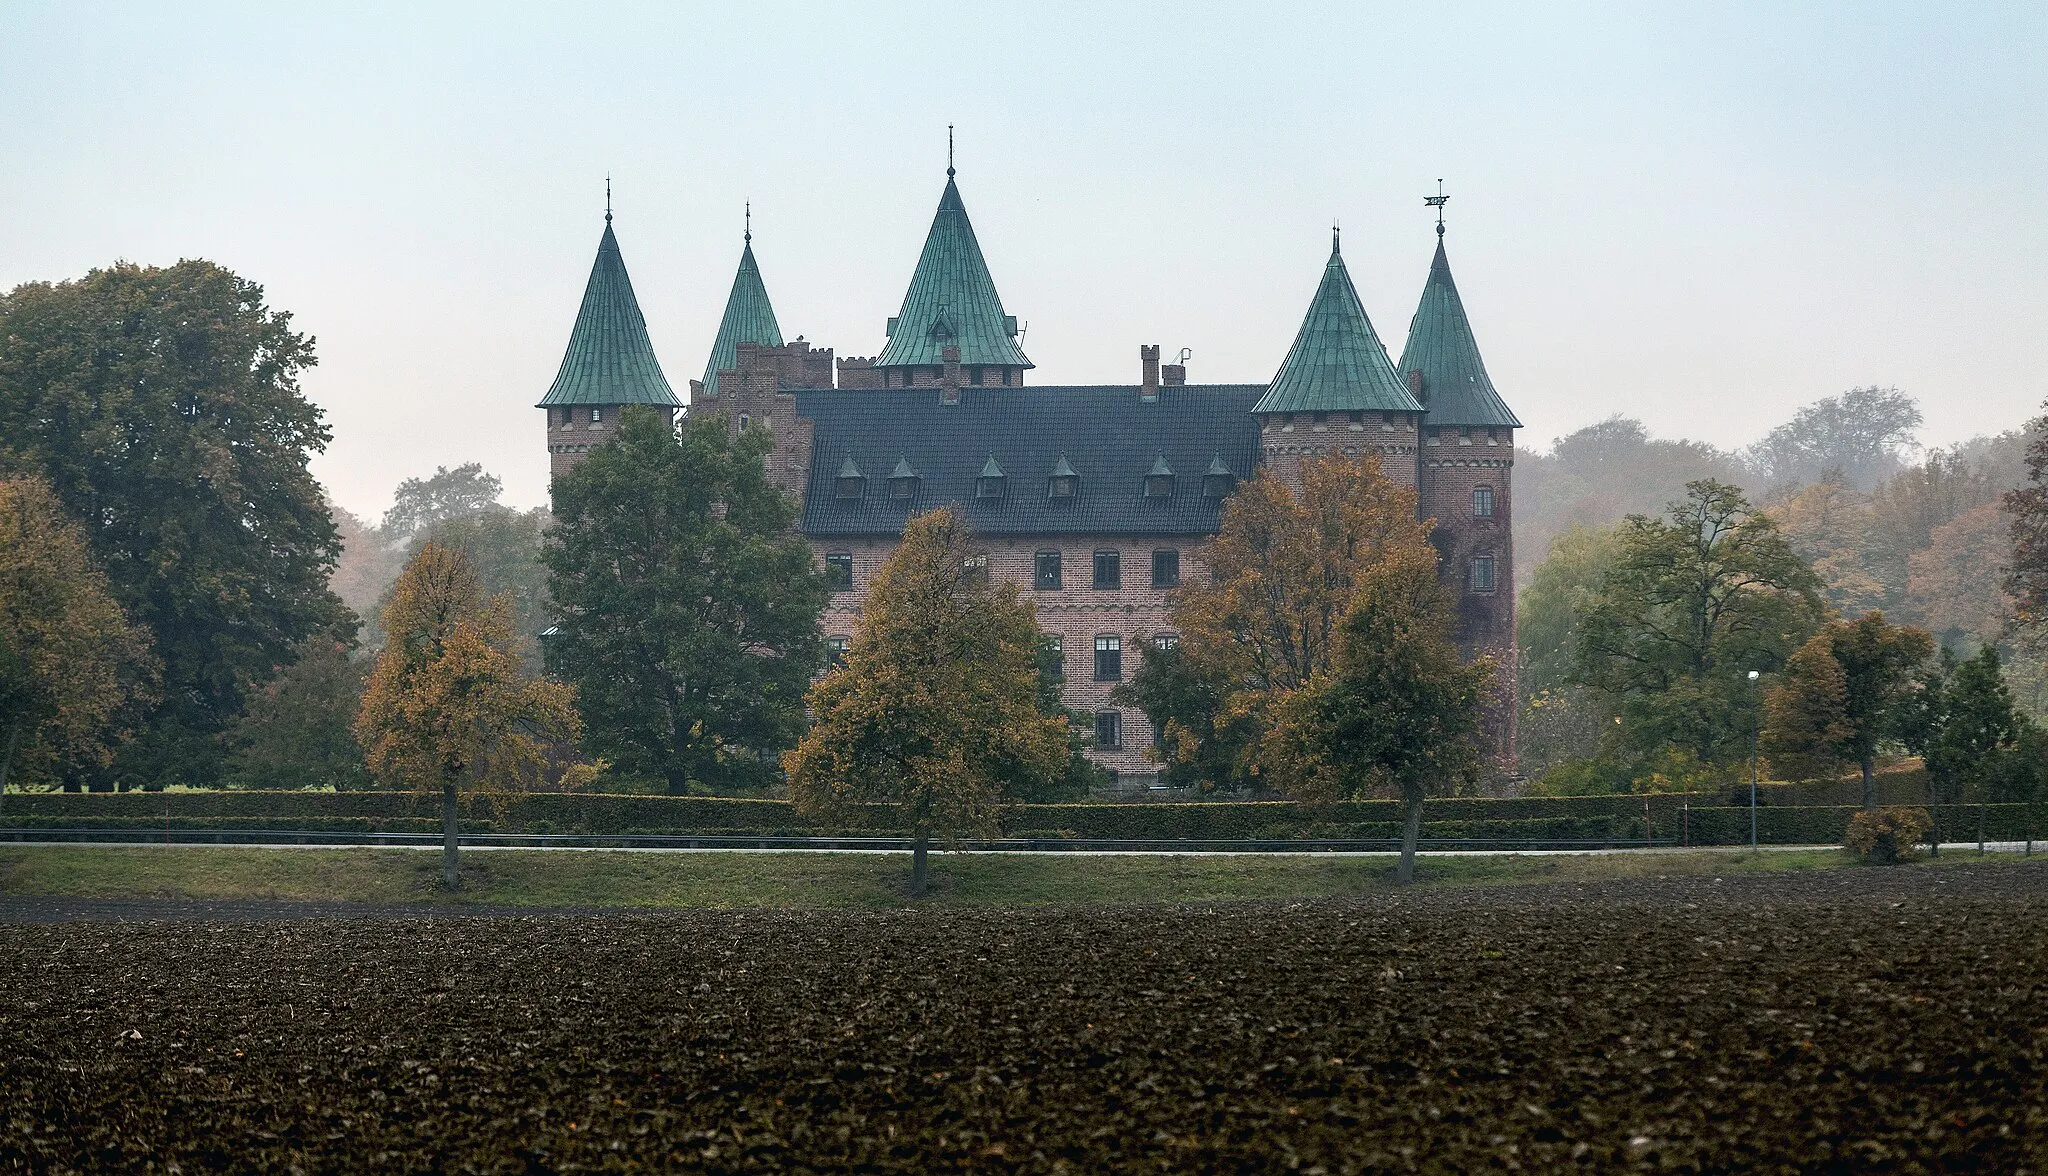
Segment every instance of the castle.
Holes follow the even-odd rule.
[[[836,589],[823,624],[834,657],[847,648],[867,584],[913,512],[956,503],[985,541],[991,574],[1017,583],[1034,602],[1041,627],[1060,644],[1067,706],[1094,716],[1094,759],[1128,778],[1155,775],[1147,717],[1111,702],[1110,692],[1136,668],[1140,644],[1173,642],[1167,593],[1198,571],[1198,550],[1238,481],[1260,475],[1298,483],[1305,456],[1376,453],[1386,476],[1416,489],[1446,581],[1457,585],[1461,646],[1495,654],[1507,675],[1501,697],[1514,698],[1513,452],[1518,421],[1489,380],[1448,264],[1439,214],[1436,251],[1399,362],[1391,361],[1352,285],[1336,238],[1297,337],[1268,384],[1189,385],[1184,365],[1162,364],[1158,345],[1141,345],[1138,384],[1027,385],[1031,363],[997,292],[949,165],[943,194],[898,314],[887,319],[881,352],[857,359],[783,337],[746,232],[738,270],[703,378],[690,381],[687,411],[727,413],[732,428],[772,431],[769,477],[801,501],[800,526]],[[542,400],[552,474],[561,474],[607,437],[624,405],[684,409],[658,364],[611,225],[610,212],[560,372]],[[1500,758],[1513,762],[1514,707],[1496,706],[1489,717]]]

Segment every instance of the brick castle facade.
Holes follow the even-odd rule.
[[[836,587],[823,626],[835,650],[851,639],[866,587],[912,513],[952,502],[974,523],[987,548],[991,574],[1020,585],[1063,654],[1066,705],[1095,717],[1095,760],[1126,777],[1150,778],[1153,733],[1143,713],[1113,703],[1109,693],[1135,670],[1143,644],[1173,642],[1169,593],[1200,570],[1200,550],[1239,479],[1276,476],[1298,487],[1302,460],[1315,454],[1376,455],[1386,476],[1415,489],[1446,579],[1458,587],[1461,646],[1497,657],[1504,677],[1488,722],[1504,765],[1514,760],[1515,621],[1512,528],[1514,417],[1487,377],[1440,239],[1400,361],[1391,360],[1356,295],[1336,240],[1298,336],[1268,385],[1188,385],[1184,365],[1161,364],[1158,345],[1141,345],[1136,384],[1029,385],[1015,317],[1005,314],[949,167],[944,194],[899,313],[887,320],[885,347],[873,357],[841,357],[801,340],[784,343],[752,250],[750,231],[712,354],[685,407],[661,375],[609,221],[560,373],[544,400],[551,474],[561,474],[607,437],[624,405],[725,414],[730,428],[770,430],[769,479],[799,500],[802,530]]]

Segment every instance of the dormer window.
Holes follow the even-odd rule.
[[[907,458],[900,458],[889,478],[889,492],[892,500],[905,501],[915,497],[919,486],[920,478],[914,468],[907,462]]]
[[[1077,497],[1079,488],[1079,476],[1062,453],[1048,478],[1048,498],[1055,501],[1067,501]]]
[[[976,493],[977,499],[1003,499],[1006,495],[1006,474],[992,454],[987,460],[977,478]]]
[[[1144,477],[1144,496],[1148,499],[1164,499],[1172,497],[1174,483],[1174,472],[1162,454],[1157,456]]]
[[[1234,488],[1236,477],[1218,453],[1212,459],[1204,474],[1204,494],[1207,498],[1220,499],[1228,496]]]
[[[844,459],[835,478],[835,494],[838,499],[845,501],[856,501],[862,498],[864,493],[865,477],[850,455]]]

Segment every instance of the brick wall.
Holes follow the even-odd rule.
[[[1153,728],[1140,710],[1110,702],[1109,693],[1134,673],[1140,663],[1142,645],[1171,632],[1167,588],[1152,586],[1154,551],[1177,551],[1182,582],[1199,573],[1198,536],[1058,536],[998,536],[984,538],[993,577],[1018,585],[1035,607],[1040,629],[1062,640],[1066,672],[1063,700],[1071,709],[1091,715],[1105,711],[1119,712],[1123,736],[1121,748],[1096,748],[1090,757],[1122,775],[1152,776],[1159,770],[1144,754],[1153,742]],[[833,554],[852,558],[852,588],[834,593],[823,620],[826,637],[852,639],[868,584],[897,541],[893,538],[817,539],[810,541],[821,563]],[[1099,681],[1094,674],[1096,638],[1114,634],[1121,641],[1121,677]],[[1098,552],[1117,552],[1121,586],[1114,589],[1093,587],[1094,555]],[[1060,554],[1061,586],[1056,589],[1036,589],[1037,556],[1041,551]]]
[[[1345,412],[1270,414],[1260,417],[1262,467],[1291,487],[1300,488],[1303,459],[1334,453],[1353,457],[1369,452],[1379,455],[1382,472],[1392,481],[1411,487],[1417,486],[1418,427],[1415,414],[1364,412],[1355,421]]]
[[[1419,508],[1424,516],[1435,520],[1430,539],[1440,554],[1445,581],[1457,589],[1459,604],[1459,642],[1467,657],[1487,652],[1496,658],[1500,668],[1495,704],[1488,708],[1487,725],[1504,760],[1511,762],[1515,755],[1516,695],[1515,565],[1512,538],[1512,504],[1513,438],[1511,429],[1430,428],[1424,440]],[[1476,590],[1471,578],[1475,559],[1491,556],[1493,563],[1493,590]],[[1475,500],[1482,489],[1491,496],[1491,517],[1478,515]]]
[[[609,440],[617,426],[622,408],[618,406],[570,406],[546,409],[546,429],[550,479],[561,476],[581,462],[592,447]],[[673,419],[673,409],[666,410]],[[592,420],[594,410],[599,418]]]

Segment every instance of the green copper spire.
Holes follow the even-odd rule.
[[[608,209],[605,228],[563,362],[554,381],[539,406],[641,404],[663,406],[680,406],[659,366],[615,236]]]
[[[737,345],[743,342],[780,347],[784,341],[751,247],[750,213],[749,226],[744,235],[743,252],[702,382],[708,396],[717,396],[717,374],[723,370],[732,370],[736,367]]]
[[[1423,408],[1405,389],[1365,312],[1346,270],[1333,230],[1333,248],[1321,282],[1294,343],[1266,393],[1253,408],[1254,413],[1355,410],[1417,412]]]
[[[1034,366],[1018,345],[1015,318],[1006,316],[949,166],[947,183],[899,314],[889,320],[887,344],[873,362],[876,367],[942,364],[945,346],[958,346],[961,364],[1029,368]]]
[[[1518,428],[1522,426],[1494,388],[1487,373],[1450,270],[1439,226],[1439,239],[1427,281],[1398,366],[1411,388],[1416,388],[1427,411],[1426,424],[1442,426],[1479,426]]]

